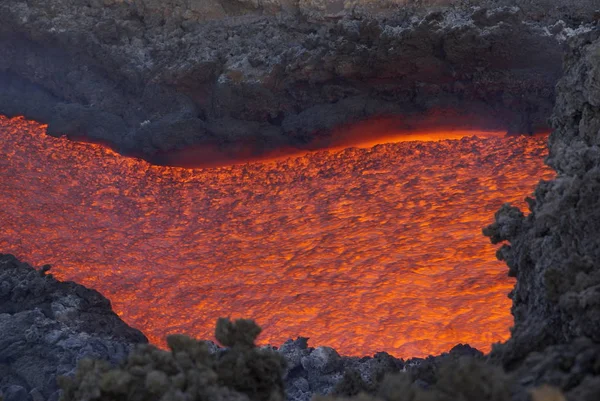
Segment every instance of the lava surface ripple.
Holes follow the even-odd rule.
[[[446,351],[459,342],[487,351],[492,343],[507,339],[512,321],[507,295],[514,284],[503,263],[495,260],[495,249],[481,233],[503,201],[522,206],[540,178],[550,179],[554,173],[543,164],[547,137],[477,138],[428,142],[406,142],[334,151],[322,151],[284,160],[208,169],[188,169],[154,166],[134,158],[125,158],[105,147],[46,136],[44,126],[22,118],[0,118],[0,250],[37,265],[50,263],[53,275],[92,287],[111,299],[114,309],[127,323],[142,330],[155,344],[163,345],[167,333],[186,333],[199,338],[212,339],[215,320],[221,316],[254,318],[264,329],[259,342],[279,345],[290,337],[307,336],[312,346],[328,345],[347,355],[366,355],[383,350],[399,357],[417,357]]]

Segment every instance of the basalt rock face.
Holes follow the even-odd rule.
[[[109,301],[97,292],[71,282],[59,282],[49,274],[39,271],[9,255],[0,255],[0,394],[4,394],[4,400],[34,401],[48,399],[57,391],[56,376],[73,372],[78,361],[86,357],[104,360],[114,364],[126,357],[134,344],[148,342],[142,333],[128,326],[113,312]]]
[[[578,2],[573,8],[546,7],[553,12],[539,14],[540,2],[519,2],[521,9],[508,1],[488,1],[491,8],[471,7],[471,2],[450,2],[451,6],[401,6],[404,2],[392,1],[385,7],[374,2],[255,0],[168,1],[138,0],[76,0],[38,1],[4,0],[0,7],[0,114],[23,115],[49,124],[49,133],[109,143],[119,151],[161,163],[163,153],[195,145],[213,144],[232,153],[258,152],[286,146],[315,148],[330,145],[333,128],[377,116],[403,116],[398,129],[440,125],[498,129],[524,133],[544,129],[554,101],[554,86],[561,73],[562,42],[579,29],[579,24],[593,22],[593,1]]]
[[[506,369],[513,370],[523,386],[546,382],[561,387],[572,400],[593,399],[600,390],[600,132],[600,28],[574,39],[565,63],[565,74],[557,87],[558,96],[552,122],[555,129],[549,140],[550,153],[547,162],[559,173],[555,180],[540,183],[530,204],[531,212],[526,218],[520,210],[506,205],[496,214],[496,222],[486,230],[493,242],[510,241],[498,251],[498,256],[506,261],[511,275],[517,278],[517,284],[511,295],[515,322],[510,341],[493,349],[492,356],[502,362]]]

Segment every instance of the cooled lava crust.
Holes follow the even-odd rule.
[[[560,75],[564,40],[594,21],[594,1],[562,2],[514,2],[503,0],[453,2],[435,6],[415,6],[413,2],[336,2],[271,0],[262,2],[213,0],[208,2],[87,0],[26,1],[4,0],[0,5],[0,114],[11,116],[21,115],[49,125],[50,134],[109,144],[120,153],[140,156],[152,162],[167,163],[162,155],[193,145],[214,145],[231,157],[264,153],[279,148],[318,148],[331,146],[333,128],[378,116],[400,116],[397,129],[429,128],[435,126],[506,130],[510,133],[529,133],[546,130],[554,98],[554,87]]]

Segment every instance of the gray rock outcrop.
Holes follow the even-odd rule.
[[[588,34],[578,37],[566,61],[565,75],[558,86],[558,96],[553,119],[554,130],[549,140],[550,154],[546,162],[558,171],[557,179],[539,184],[531,203],[531,213],[526,217],[517,209],[505,205],[497,214],[496,223],[486,231],[494,242],[509,241],[511,245],[503,245],[498,254],[509,266],[511,275],[517,278],[517,285],[512,293],[515,327],[505,352],[506,364],[527,354],[522,350],[540,350],[547,345],[567,343],[582,335],[600,343],[600,229],[599,200],[597,195],[600,191],[600,61],[600,30],[596,29]]]
[[[434,383],[436,379],[436,373],[441,365],[449,361],[455,361],[465,356],[483,359],[483,354],[477,350],[467,345],[457,345],[447,353],[441,355],[424,358],[414,358],[406,360],[396,358],[384,352],[378,353],[371,357],[353,357],[341,356],[333,349],[329,347],[309,347],[306,338],[299,338],[295,340],[289,340],[280,347],[277,351],[287,363],[283,375],[286,391],[287,401],[310,401],[313,396],[326,394],[347,396],[376,390],[385,376],[402,372],[410,373],[419,385],[426,387]]]
[[[513,301],[512,312],[515,321],[510,340],[494,349],[491,356],[500,361],[507,370],[514,371],[522,386],[549,383],[561,388],[571,400],[592,400],[600,391],[600,173],[600,28],[572,39],[572,48],[565,61],[565,73],[557,87],[558,96],[552,120],[554,130],[549,139],[549,155],[546,162],[558,172],[555,180],[540,183],[530,204],[531,213],[526,216],[516,208],[505,205],[496,213],[496,222],[484,231],[494,243],[509,241],[498,250],[498,257],[506,261],[511,276],[516,277],[517,283],[510,295]]]
[[[23,114],[50,123],[50,130],[109,142],[124,152],[139,152],[148,158],[189,144],[216,143],[232,148],[246,140],[260,140],[267,146],[312,144],[316,134],[326,138],[331,127],[385,111],[420,116],[430,111],[468,105],[467,111],[485,112],[492,117],[482,125],[512,119],[510,130],[529,131],[541,123],[554,99],[553,84],[560,74],[557,60],[562,54],[561,43],[571,36],[564,76],[557,87],[548,163],[558,171],[557,179],[539,184],[528,216],[507,204],[496,214],[496,222],[484,231],[496,243],[507,241],[498,252],[518,281],[511,294],[515,324],[509,342],[495,346],[489,363],[501,365],[511,381],[512,400],[529,400],[527,390],[546,383],[558,387],[571,400],[595,401],[600,391],[600,35],[598,28],[576,28],[580,22],[593,23],[594,13],[576,8],[539,15],[524,1],[521,8],[470,9],[453,8],[404,16],[401,11],[388,19],[346,13],[347,2],[334,2],[338,8],[323,8],[319,2],[235,1],[191,2],[183,9],[180,2],[136,1],[3,1],[0,8],[0,113]],[[63,283],[7,255],[0,255],[0,389],[5,400],[39,401],[58,398],[55,376],[72,372],[78,360],[88,356],[115,363],[125,358],[133,344],[147,342],[142,333],[127,326],[111,311],[109,301],[96,292],[73,283]],[[436,386],[438,366],[443,360],[468,355],[481,362],[483,355],[461,345],[440,358],[403,361],[382,353],[370,358],[346,358],[329,347],[309,348],[305,339],[287,342],[278,350],[288,364],[283,374],[288,398],[305,401],[318,392],[345,395],[375,391],[383,374],[408,370],[413,378],[408,388]],[[564,22],[552,22],[559,14]]]
[[[128,326],[113,312],[109,301],[99,293],[72,282],[60,282],[42,270],[36,270],[12,256],[0,254],[0,392],[6,401],[37,401],[59,396],[55,376],[73,373],[78,361],[85,357],[105,360],[115,364],[128,355],[134,344],[147,342],[145,336],[139,331]]]
[[[49,124],[49,133],[107,143],[122,153],[137,155],[158,163],[174,163],[167,154],[190,146],[213,145],[230,158],[288,147],[313,148],[330,146],[334,128],[376,116],[402,116],[397,129],[437,126],[497,129],[520,134],[546,129],[554,99],[554,86],[560,75],[564,40],[594,21],[593,1],[580,1],[566,8],[548,1],[486,1],[480,8],[481,2],[452,1],[436,6],[416,6],[417,2],[328,1],[140,0],[65,0],[45,1],[3,0],[0,9],[0,114],[25,116]]]

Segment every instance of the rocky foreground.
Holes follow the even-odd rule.
[[[530,204],[531,212],[526,218],[520,210],[505,205],[496,215],[496,222],[484,231],[493,242],[510,241],[497,254],[508,263],[509,274],[517,278],[517,285],[511,294],[515,324],[510,341],[496,346],[487,358],[467,346],[458,346],[449,354],[425,360],[401,361],[381,352],[372,358],[344,358],[328,347],[308,348],[305,338],[287,342],[279,350],[254,348],[253,341],[260,330],[249,321],[221,321],[217,327],[217,338],[228,349],[178,336],[169,339],[172,352],[160,351],[148,345],[142,345],[115,369],[112,365],[123,359],[133,344],[146,342],[142,334],[124,325],[110,309],[110,303],[96,292],[71,283],[59,283],[44,271],[37,271],[9,256],[1,256],[0,350],[1,384],[5,400],[35,400],[56,399],[59,394],[54,379],[58,373],[69,376],[61,381],[63,399],[191,400],[195,399],[230,400],[307,400],[315,394],[330,393],[324,399],[356,396],[361,400],[529,400],[531,390],[536,391],[535,400],[596,400],[600,390],[600,268],[600,204],[600,29],[596,29],[576,38],[566,60],[566,72],[558,87],[557,102],[552,120],[555,130],[551,136],[548,163],[559,172],[556,180],[540,183]],[[82,362],[75,371],[75,363],[86,355],[109,362]],[[553,389],[539,389],[547,384]]]
[[[600,247],[600,134],[600,28],[576,38],[565,61],[565,73],[557,87],[557,99],[552,120],[554,130],[549,139],[549,156],[546,162],[559,173],[555,180],[540,183],[530,204],[531,214],[526,217],[517,209],[505,206],[496,215],[496,223],[484,231],[493,242],[508,241],[511,245],[503,245],[497,255],[509,265],[509,275],[517,277],[517,283],[510,295],[513,301],[512,312],[515,322],[510,341],[494,349],[491,357],[497,357],[507,370],[515,372],[519,385],[527,387],[534,383],[547,382],[562,388],[572,400],[595,399],[600,391]]]
[[[50,133],[108,143],[121,153],[137,155],[154,162],[163,162],[165,153],[193,145],[211,144],[232,155],[251,152],[255,154],[282,147],[315,148],[329,145],[334,127],[378,116],[400,116],[399,129],[442,126],[496,129],[516,133],[529,133],[548,129],[546,121],[551,112],[566,39],[589,28],[600,17],[595,0],[562,1],[540,0],[387,1],[197,0],[184,1],[124,0],[65,0],[43,1],[3,0],[0,9],[0,113],[8,116],[21,115],[48,124]]]
[[[0,254],[0,389],[5,401],[58,399],[59,394],[56,379],[57,375],[72,374],[78,361],[85,357],[103,359],[115,364],[124,359],[130,352],[135,344],[148,342],[145,336],[139,331],[128,326],[112,311],[110,301],[97,292],[74,283],[57,281],[45,268],[36,270],[12,256]]]
[[[309,399],[312,394],[329,392],[327,399],[356,396],[362,400],[528,400],[529,391],[547,383],[556,390],[538,390],[535,400],[596,400],[600,391],[600,55],[600,29],[589,26],[571,40],[572,48],[567,55],[564,75],[557,87],[548,162],[558,173],[557,179],[539,184],[528,216],[506,205],[496,214],[496,222],[484,231],[494,242],[509,241],[498,253],[518,282],[511,294],[515,324],[510,341],[497,346],[487,358],[463,345],[444,357],[405,362],[380,353],[373,358],[343,358],[330,348],[310,349],[302,338],[285,344],[277,351],[252,347],[258,329],[249,322],[219,322],[216,336],[227,349],[177,336],[170,339],[171,353],[142,344],[123,362],[133,345],[146,342],[142,333],[128,327],[110,310],[110,303],[98,293],[72,283],[60,283],[43,270],[39,272],[7,255],[0,256],[0,387],[5,400],[56,400],[61,394],[54,377],[68,375],[60,381],[64,400],[248,400]],[[131,11],[151,2],[70,2],[68,11],[65,2],[21,2],[9,0],[0,4],[2,52],[11,51],[0,60],[0,112],[20,113],[49,122],[58,130],[110,141],[123,149],[139,149],[148,154],[205,138],[186,136],[204,126],[219,141],[223,136],[209,127],[241,124],[240,135],[249,135],[247,126],[274,127],[274,138],[301,138],[305,131],[286,131],[287,127],[325,127],[329,125],[307,111],[323,100],[316,95],[332,77],[294,93],[295,84],[278,93],[274,117],[270,113],[269,93],[263,91],[249,107],[235,96],[263,87],[263,76],[248,74],[272,65],[270,58],[252,65],[245,55],[254,54],[254,47],[243,46],[249,24],[215,24],[213,30],[202,31],[208,22],[186,17],[173,27],[171,14],[158,18],[143,18]],[[419,37],[411,46],[418,54],[423,32],[439,32],[444,45],[435,60],[452,60],[451,44],[470,43],[460,57],[477,60],[479,40],[503,31],[507,20],[494,20],[498,14],[512,22],[510,32],[544,29],[545,18],[533,19],[533,11],[502,10],[491,12],[453,15],[465,24],[446,25],[451,14],[427,14],[421,19],[381,29],[382,23],[361,25],[343,42],[349,31],[314,30],[309,14],[294,33],[307,40],[282,65],[287,65],[320,46],[349,46],[348,58],[360,57],[362,46],[388,50],[381,59],[396,60],[388,45],[379,47],[383,35],[396,32],[407,45],[412,34]],[[511,104],[510,90],[469,92],[476,77],[493,79],[489,68],[472,75],[460,101],[477,92],[485,99],[481,104],[500,114],[509,111],[533,127],[554,98],[548,70],[556,67],[539,61],[494,81],[485,80],[487,87],[512,88],[507,82],[519,82]],[[545,44],[573,34],[566,21],[543,35],[518,36],[519,48],[535,52],[520,60],[505,53],[509,62],[527,61],[538,56],[558,57],[557,46]],[[214,60],[208,47],[194,47],[183,41],[187,28],[190,42],[215,32],[243,31],[230,37],[238,53],[215,39],[219,63],[207,78],[199,60]],[[243,2],[262,33],[287,32],[286,18],[258,15],[251,3]],[[418,111],[429,110],[418,101],[453,98],[436,79],[435,96],[425,96],[418,90],[408,97]],[[355,70],[362,62],[330,65],[321,62],[311,73],[338,71],[367,75],[372,69]],[[336,116],[335,110],[351,110],[355,95],[344,91],[348,82],[342,80],[340,96],[324,114]],[[422,82],[406,71],[389,81]],[[384,99],[372,90],[373,99],[359,91],[356,96],[368,102]],[[338,28],[355,20],[342,19],[325,23]],[[301,67],[280,74],[301,74],[308,64],[300,60]],[[477,72],[478,65],[464,61],[460,65]],[[75,365],[85,356],[108,362],[85,362]],[[370,52],[367,66],[379,66]],[[467,36],[455,42],[450,38],[461,32]],[[165,40],[148,40],[151,31]],[[495,54],[493,43],[482,54]],[[362,103],[363,118],[371,110]],[[431,57],[425,65],[438,66]],[[523,14],[532,20],[523,24]]]

